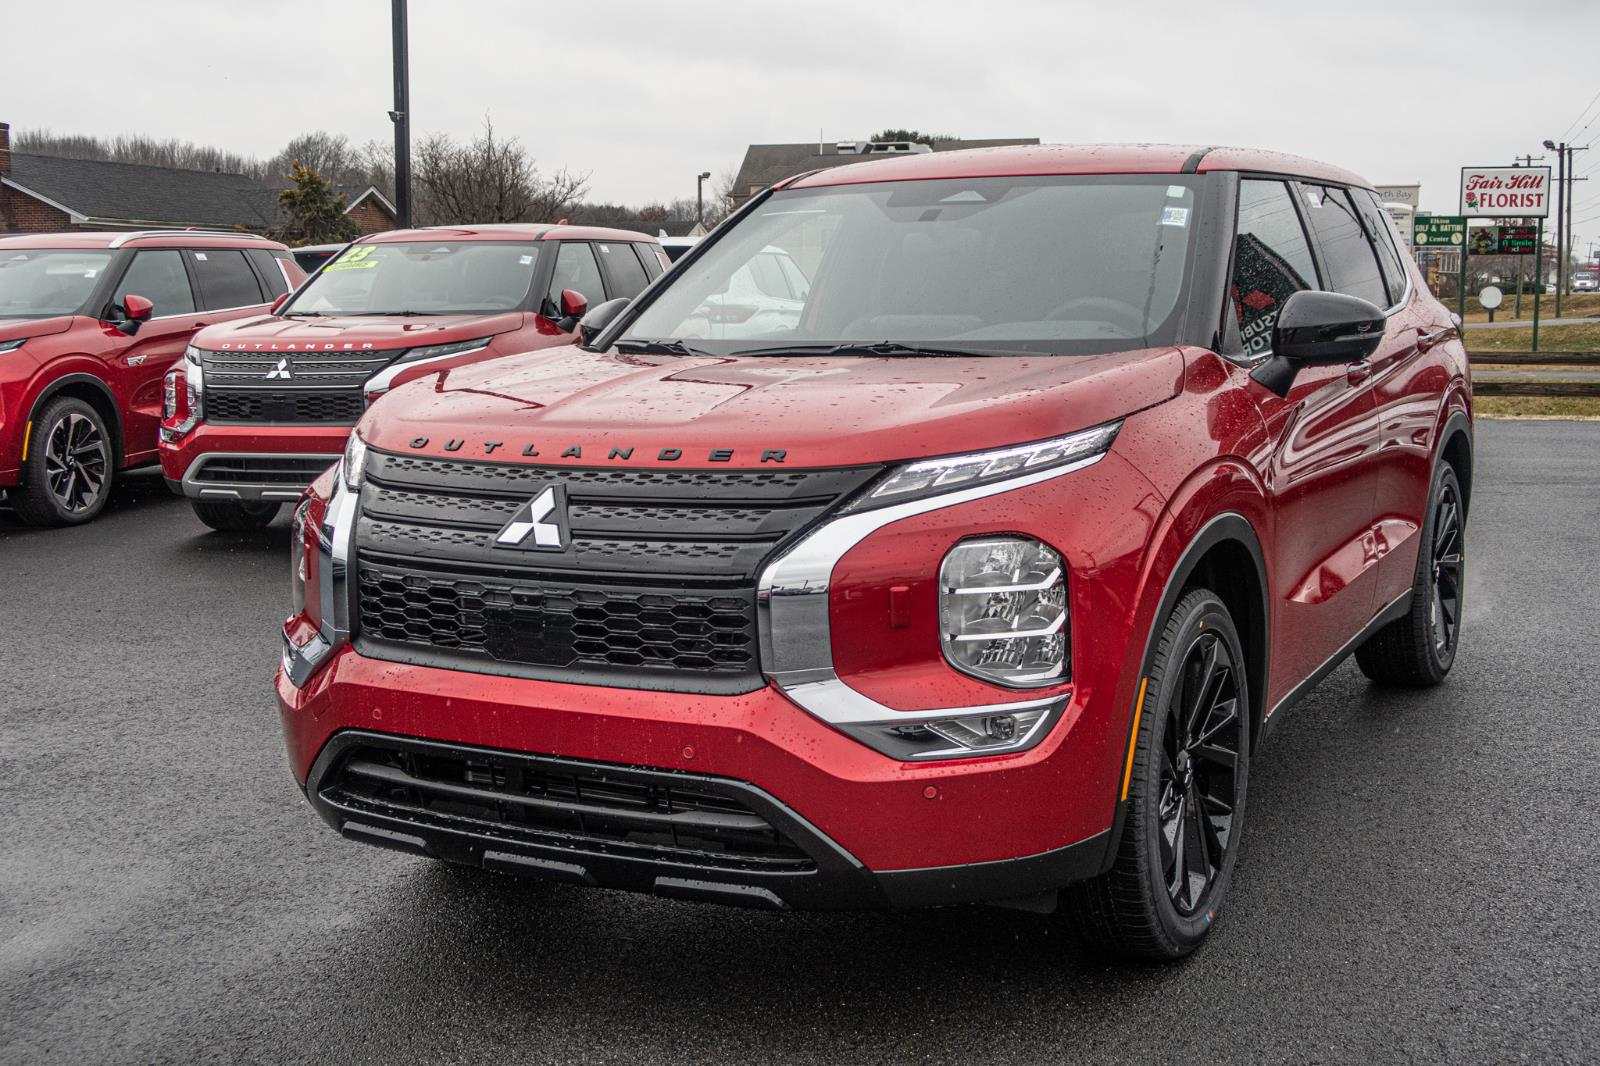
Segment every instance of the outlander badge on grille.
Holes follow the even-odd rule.
[[[560,485],[548,486],[533,499],[518,510],[495,538],[495,546],[550,551],[563,551],[569,539],[565,488]]]

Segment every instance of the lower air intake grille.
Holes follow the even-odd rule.
[[[816,869],[814,860],[730,790],[724,792],[708,779],[681,780],[671,773],[438,746],[423,751],[374,744],[353,747],[319,787],[319,798],[343,812],[397,818],[433,828],[499,838],[522,844],[555,844],[576,850],[743,870],[802,872]]]
[[[307,423],[354,424],[365,411],[365,399],[360,391],[285,392],[281,393],[261,390],[243,391],[214,390],[207,391],[204,401],[206,421],[217,423]]]
[[[193,476],[193,480],[200,483],[247,484],[265,484],[295,486],[306,486],[331,465],[332,460],[329,456],[289,457],[258,457],[229,455],[202,459],[200,468]]]

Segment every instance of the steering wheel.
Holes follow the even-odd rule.
[[[1125,328],[1130,335],[1139,335],[1145,332],[1144,315],[1139,309],[1118,299],[1101,296],[1085,296],[1072,299],[1054,309],[1046,316],[1047,320],[1072,320],[1085,318],[1079,311],[1087,311],[1091,313],[1089,317]]]

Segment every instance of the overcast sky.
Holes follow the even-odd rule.
[[[1422,182],[1423,210],[1454,211],[1459,165],[1507,163],[1549,138],[1596,143],[1577,170],[1596,169],[1578,193],[1580,233],[1600,239],[1600,121],[1583,110],[1600,89],[1600,0],[1383,0],[1300,5],[1236,1],[1081,4],[1019,0],[796,2],[546,3],[503,0],[411,0],[412,129],[471,135],[488,113],[502,133],[522,138],[542,167],[589,171],[592,199],[634,203],[694,195],[696,172],[736,167],[748,142],[859,139],[889,125],[975,137],[1037,136],[1048,142],[1161,141],[1271,147],[1339,163],[1380,184]],[[148,0],[143,4],[74,0],[70,3],[11,5],[4,23],[12,43],[0,65],[0,119],[20,128],[107,135],[125,132],[185,138],[264,157],[300,131],[322,128],[362,141],[392,137],[389,0]]]

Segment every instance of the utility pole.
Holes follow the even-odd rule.
[[[1555,150],[1557,154],[1556,219],[1556,236],[1557,258],[1555,304],[1555,318],[1559,319],[1562,313],[1563,281],[1565,270],[1565,216],[1566,165],[1568,154],[1566,142],[1555,144],[1548,140],[1543,143],[1546,148]]]
[[[1565,273],[1564,287],[1567,297],[1571,295],[1570,288],[1572,280],[1569,262],[1575,255],[1573,244],[1573,220],[1576,196],[1575,183],[1580,180],[1585,181],[1589,179],[1576,177],[1576,168],[1574,155],[1576,151],[1587,150],[1588,146],[1569,146],[1568,150],[1566,211],[1565,226],[1567,255],[1563,262]]]
[[[1518,283],[1517,304],[1514,317],[1521,319],[1521,300],[1523,281],[1527,269],[1521,265],[1521,257],[1518,257]],[[1529,154],[1513,158],[1513,167],[1530,167],[1543,163],[1544,156],[1535,157]],[[1542,294],[1542,289],[1536,287],[1534,298],[1536,305]]]
[[[407,0],[391,0],[392,12],[394,95],[394,109],[388,113],[394,125],[394,176],[397,223],[400,228],[410,228],[412,224],[410,136]]]

